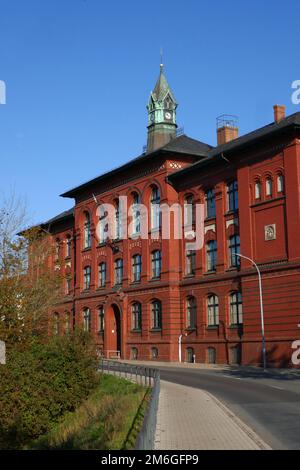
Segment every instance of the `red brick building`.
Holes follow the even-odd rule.
[[[99,350],[106,356],[114,356],[119,352],[121,357],[163,361],[178,361],[181,353],[183,361],[227,363],[260,364],[262,359],[260,307],[257,272],[249,261],[237,257],[234,253],[241,254],[255,260],[262,274],[267,359],[269,365],[291,366],[292,344],[300,335],[300,112],[285,118],[284,107],[274,106],[274,122],[239,138],[234,119],[224,117],[218,124],[218,144],[215,148],[176,132],[176,100],[166,80],[161,66],[160,76],[147,105],[149,120],[147,149],[143,154],[124,165],[77,187],[61,195],[75,200],[74,208],[43,224],[51,233],[66,281],[65,297],[52,313],[57,333],[81,324],[95,336]],[[186,251],[186,238],[162,239],[159,218],[155,204],[183,204],[205,204],[204,245],[200,250]],[[120,196],[127,196],[129,205],[144,204],[149,210],[149,234],[156,232],[156,239],[140,237],[140,212],[127,217],[133,225],[130,238],[122,239],[117,226],[113,240],[105,240],[95,234],[102,217],[97,211],[98,204],[109,203],[118,208]],[[121,217],[116,209],[116,225]]]

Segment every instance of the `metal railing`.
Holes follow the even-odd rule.
[[[101,373],[108,373],[134,382],[143,386],[152,387],[150,401],[144,416],[143,424],[137,437],[135,446],[135,450],[150,450],[154,449],[158,405],[160,388],[160,370],[143,366],[117,362],[111,360],[101,359],[99,369]]]

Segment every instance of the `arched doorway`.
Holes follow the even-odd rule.
[[[122,355],[122,336],[121,317],[121,313],[120,309],[117,304],[113,304],[107,308],[106,314],[105,327],[105,335],[104,339],[105,345],[105,354],[107,358],[120,358]]]

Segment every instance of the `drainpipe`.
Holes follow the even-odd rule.
[[[179,351],[178,349],[179,359],[179,363],[183,362],[182,361],[182,353],[181,349],[182,339],[183,334],[179,335],[178,341],[178,345]]]

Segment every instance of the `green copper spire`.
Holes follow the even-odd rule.
[[[153,91],[151,92],[147,107],[148,113],[148,132],[147,151],[150,152],[168,143],[171,139],[176,137],[176,130],[177,126],[176,121],[176,111],[177,105],[176,100],[164,74],[164,67],[162,63],[160,65],[160,73]]]

